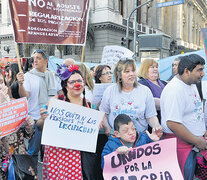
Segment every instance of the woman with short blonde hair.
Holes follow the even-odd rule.
[[[147,79],[148,77],[148,73],[149,67],[153,65],[154,64],[158,66],[158,62],[152,59],[146,59],[141,63],[138,73],[138,77],[141,78]]]
[[[151,91],[153,95],[157,112],[157,116],[159,120],[160,121],[161,121],[160,104],[160,98],[162,91],[167,83],[166,82],[159,79],[158,62],[152,59],[145,59],[141,64],[138,73],[138,77],[140,78],[139,83],[148,87]],[[149,131],[151,131],[151,129],[149,126]]]

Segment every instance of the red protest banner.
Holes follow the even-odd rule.
[[[0,136],[1,138],[10,134],[14,132],[20,128],[22,124],[25,120],[28,114],[28,111],[27,102],[26,98],[21,98],[16,100],[15,100],[5,103],[0,104]]]
[[[18,43],[28,43],[51,44],[60,44],[81,45],[85,44],[87,28],[88,17],[89,11],[89,0],[80,0],[82,1],[72,0],[63,1],[61,0],[9,0],[10,11],[11,13],[11,17],[14,29],[15,41]]]

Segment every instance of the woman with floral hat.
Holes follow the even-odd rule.
[[[45,146],[43,165],[43,180],[48,179],[52,180],[55,179],[66,179],[70,180],[75,179],[75,180],[82,179],[93,180],[93,172],[88,172],[88,169],[83,162],[83,155],[86,156],[86,154],[77,150],[67,149],[59,147]],[[58,68],[57,73],[61,79],[61,84],[63,92],[63,95],[56,96],[57,99],[63,100],[77,105],[84,106],[90,108],[90,107],[85,98],[84,86],[84,82],[83,77],[77,65],[71,65],[69,68],[63,65]],[[37,126],[42,129],[44,121],[47,116],[45,108],[40,110],[41,115],[41,119],[37,121]],[[93,162],[89,159],[91,165],[90,169],[93,169]],[[81,94],[84,94],[83,99]]]

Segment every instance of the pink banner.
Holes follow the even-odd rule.
[[[138,147],[131,150],[128,155],[121,154],[117,154],[117,152],[112,153],[104,157],[104,167],[103,172],[105,180],[183,180],[183,179],[178,163],[177,159],[176,146],[176,138],[171,139],[163,140],[155,142]]]
[[[205,49],[206,56],[207,58],[207,28],[202,28],[201,30],[202,32],[204,45]]]
[[[14,29],[15,41],[18,43],[29,43],[52,44],[61,44],[80,45],[84,45],[86,39],[87,25],[89,10],[89,0],[26,0],[9,0],[10,9],[12,22]]]
[[[25,120],[28,115],[28,109],[27,102],[26,98],[21,98],[9,102],[0,104],[0,138],[1,138],[16,131],[17,130],[21,127]]]

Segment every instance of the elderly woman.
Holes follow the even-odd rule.
[[[138,77],[140,78],[139,83],[144,85],[148,87],[151,91],[153,95],[157,112],[158,115],[157,116],[160,122],[161,119],[160,114],[160,98],[162,91],[167,83],[165,81],[159,80],[158,63],[158,62],[152,59],[147,59],[142,62],[138,72]]]
[[[95,70],[95,83],[112,83],[112,74],[110,66],[106,65],[98,65]]]
[[[156,116],[157,115],[153,98],[152,94],[148,88],[140,84],[138,84],[136,74],[136,65],[134,60],[127,59],[125,60],[119,60],[114,70],[114,76],[116,84],[110,86],[105,90],[99,109],[109,115],[108,118],[109,125],[113,128],[114,122],[115,117],[120,114],[127,114],[132,120],[137,130],[141,132],[145,132],[148,128],[148,124],[153,128],[155,128],[160,135],[162,134],[162,129]]]

